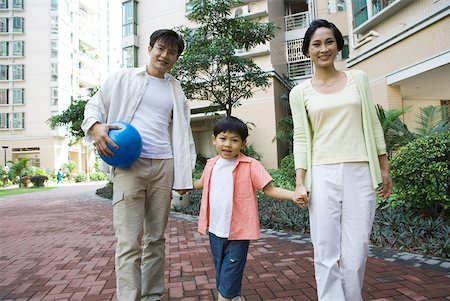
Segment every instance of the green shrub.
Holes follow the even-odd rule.
[[[108,177],[102,172],[93,172],[89,174],[90,178],[90,181],[101,181],[108,180]]]
[[[289,200],[275,200],[267,196],[262,193],[258,192],[258,205],[261,228],[279,230],[301,233],[309,233],[309,221],[308,210],[299,208]]]
[[[259,161],[261,160],[262,156],[258,153],[257,153],[252,144],[250,144],[246,146],[242,151],[243,154],[249,157],[251,157]]]
[[[33,167],[31,168],[34,176],[39,175],[43,176],[47,176],[46,171],[44,169],[37,167]]]
[[[44,175],[36,175],[29,178],[33,185],[33,187],[41,187],[45,186],[45,181],[49,180],[48,179],[48,177]]]
[[[96,194],[104,198],[106,198],[112,200],[113,196],[113,184],[112,182],[108,182],[105,186],[96,190]]]
[[[196,162],[195,167],[193,174],[193,180],[195,180],[200,179],[204,168],[206,164],[207,160],[206,158],[199,154],[197,154]]]
[[[449,184],[450,172],[449,160],[450,152],[450,131],[420,138],[409,143],[397,151],[391,160],[391,173],[394,185],[395,191],[399,199],[408,201],[413,209],[430,211],[435,214],[439,214],[444,210],[450,208]]]
[[[74,181],[77,183],[86,181],[86,174],[82,172],[77,173],[74,177]]]
[[[16,182],[16,183],[18,182],[19,183],[19,187],[25,188],[31,186],[30,176],[25,176],[21,177],[17,177]]]
[[[408,252],[432,255],[448,259],[450,258],[450,227],[448,218],[444,216],[440,216],[436,218],[423,216],[418,214],[412,210],[400,207],[398,208],[387,208],[383,210],[377,210],[371,236],[371,243],[378,246],[392,248]]]

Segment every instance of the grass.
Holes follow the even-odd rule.
[[[56,188],[57,187],[39,187],[35,188],[14,188],[4,189],[0,189],[0,197],[5,197],[11,195],[22,194],[35,192],[44,191]]]

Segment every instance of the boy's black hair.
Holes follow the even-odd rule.
[[[165,45],[175,46],[179,49],[177,49],[178,53],[178,58],[184,50],[184,41],[182,37],[176,32],[172,30],[166,29],[162,29],[154,31],[150,37],[150,39],[149,46],[153,47],[156,42],[160,42]]]
[[[228,132],[237,133],[241,137],[242,141],[245,141],[248,136],[248,128],[246,124],[241,120],[233,116],[228,116],[220,119],[216,121],[213,127],[213,134],[216,138],[218,134],[219,134],[223,132]]]
[[[319,19],[312,21],[304,36],[302,48],[302,51],[304,55],[309,57],[308,51],[312,36],[318,28],[324,27],[329,28],[331,29],[336,40],[337,44],[338,51],[342,50],[342,49],[344,45],[344,39],[341,32],[339,30],[334,24],[324,19]]]

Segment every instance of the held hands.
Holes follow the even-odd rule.
[[[293,195],[292,201],[301,208],[305,208],[308,206],[309,202],[307,191],[304,185],[297,185],[297,186]]]
[[[89,134],[94,140],[96,144],[97,149],[100,154],[106,157],[112,157],[115,153],[108,148],[107,143],[109,143],[113,148],[117,149],[119,148],[108,135],[109,129],[120,129],[121,127],[117,125],[104,124],[97,122],[89,128]]]

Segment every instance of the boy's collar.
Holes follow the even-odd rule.
[[[236,158],[236,163],[243,162],[250,162],[251,160],[251,158],[241,153],[240,152]],[[214,164],[220,157],[220,155],[216,155],[216,156],[210,159],[208,160],[211,160]]]

